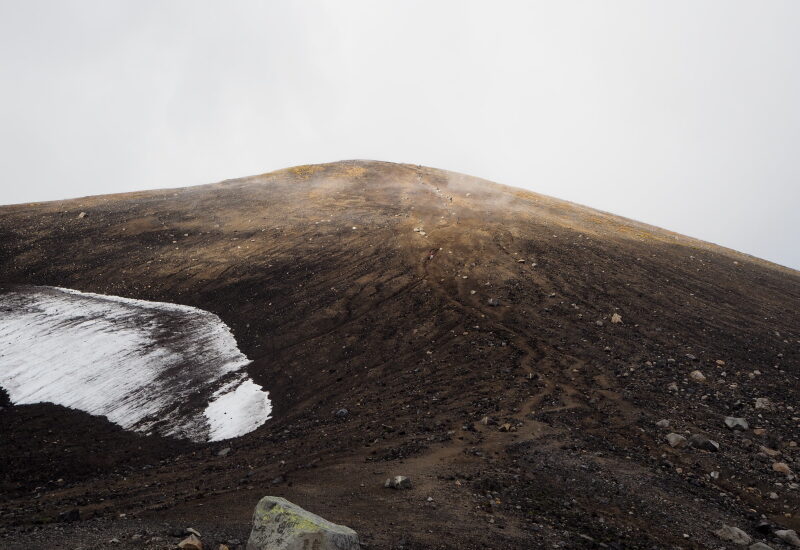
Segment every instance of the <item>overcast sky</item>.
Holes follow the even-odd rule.
[[[201,184],[303,164],[358,158],[416,163],[463,172],[600,208],[800,269],[800,1],[672,0],[510,2],[337,0],[328,2],[0,0],[0,204],[18,203],[151,188]]]

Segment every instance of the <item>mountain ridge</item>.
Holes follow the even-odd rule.
[[[556,199],[422,166],[357,161],[305,166],[198,187],[89,198],[24,207],[0,207],[0,293],[15,284],[48,285],[129,298],[177,303],[210,311],[227,324],[250,362],[246,373],[271,395],[272,418],[253,432],[230,441],[194,446],[158,439],[157,454],[137,449],[137,441],[110,429],[91,449],[105,441],[129,450],[130,461],[117,457],[95,470],[85,468],[88,459],[41,432],[41,421],[78,425],[72,445],[90,444],[94,427],[69,411],[14,406],[0,414],[10,436],[0,444],[10,463],[2,484],[1,536],[21,547],[36,521],[77,506],[90,521],[63,526],[63,536],[76,545],[95,527],[108,539],[131,531],[118,515],[136,518],[138,529],[160,534],[164,521],[245,539],[254,504],[265,494],[281,495],[331,520],[354,528],[374,548],[526,548],[532,545],[715,548],[721,544],[714,531],[733,524],[778,549],[774,528],[799,528],[797,482],[771,467],[780,460],[797,472],[800,289],[798,272]],[[719,450],[668,444],[668,432],[705,437],[719,443]],[[410,475],[415,489],[395,493],[382,487],[390,475]],[[725,427],[724,417],[747,418],[751,427],[742,432]],[[47,530],[36,531],[40,543],[52,542]],[[50,485],[56,471],[66,486]],[[33,500],[36,486],[48,488]]]

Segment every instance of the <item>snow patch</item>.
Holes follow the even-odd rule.
[[[267,392],[247,377],[244,368],[251,362],[239,351],[230,329],[214,314],[194,307],[95,294],[54,287],[19,286],[0,296],[0,383],[15,404],[50,402],[103,416],[125,428],[146,433],[152,432],[199,441],[214,441],[240,436],[255,429],[268,419],[271,409]]]

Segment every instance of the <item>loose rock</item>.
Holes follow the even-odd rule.
[[[179,548],[183,550],[203,550],[203,544],[201,540],[194,534],[190,534],[187,538],[181,541],[178,545]]]
[[[727,427],[731,429],[735,429],[739,428],[740,429],[745,430],[749,429],[749,425],[745,418],[725,417],[724,422]]]
[[[252,530],[246,548],[248,550],[301,550],[313,548],[315,550],[360,550],[359,538],[356,532],[346,526],[335,524],[300,507],[280,497],[266,496],[259,501],[254,514]]]
[[[676,448],[674,447],[680,448],[685,447],[687,443],[687,439],[683,436],[679,434],[675,433],[667,434],[666,439],[671,447]]]
[[[718,452],[720,448],[718,443],[700,434],[695,434],[690,437],[688,441],[689,445],[695,448],[712,452]]]
[[[706,381],[706,377],[705,376],[702,372],[698,370],[693,370],[689,375],[690,379],[696,382],[702,382]]]
[[[395,477],[387,479],[384,484],[384,488],[401,489],[409,489],[413,486],[409,477],[403,476],[395,476]]]
[[[733,526],[723,525],[723,527],[713,532],[721,539],[735,544],[744,546],[750,544],[752,541],[752,537],[745,532],[738,528]]]
[[[791,546],[800,547],[800,538],[795,530],[779,530],[775,531],[775,535],[782,540]]]

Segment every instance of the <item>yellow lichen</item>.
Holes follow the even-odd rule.
[[[323,165],[299,165],[289,169],[293,174],[303,179],[307,179],[317,172],[323,169]]]

